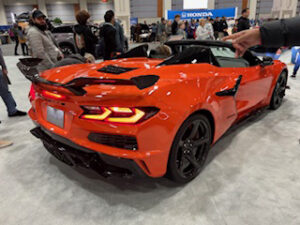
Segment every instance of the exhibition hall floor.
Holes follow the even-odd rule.
[[[17,118],[11,119],[7,117],[4,104],[0,101],[0,118],[2,122],[0,126],[0,138],[14,141],[14,145],[0,150],[0,224],[7,225],[52,225],[56,224],[71,225],[109,225],[134,225],[138,224],[149,225],[159,224],[188,225],[291,225],[300,224],[300,125],[300,74],[296,80],[289,79],[288,85],[292,88],[287,93],[284,103],[277,111],[267,111],[236,127],[228,133],[211,149],[210,160],[204,170],[195,180],[184,186],[176,186],[166,179],[126,179],[118,178],[104,179],[93,172],[71,168],[54,158],[45,150],[40,141],[33,137],[28,131],[34,127],[29,118]],[[30,83],[21,74],[16,67],[18,57],[12,56],[5,57],[12,83],[11,90],[21,110],[28,110],[30,106],[27,97]],[[281,59],[288,62],[291,54],[287,51]]]

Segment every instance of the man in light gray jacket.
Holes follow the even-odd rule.
[[[29,49],[30,47],[32,57],[37,58],[44,59],[37,67],[39,72],[52,68],[56,62],[63,58],[63,54],[62,53],[55,44],[52,38],[50,33],[47,29],[46,16],[39,10],[35,10],[32,14],[32,26],[29,28],[27,36],[28,37]]]

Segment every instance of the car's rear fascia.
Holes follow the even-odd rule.
[[[165,118],[159,113],[147,120],[136,124],[125,124],[111,123],[100,121],[85,120],[80,118],[83,112],[82,106],[86,105],[95,106],[104,106],[109,107],[113,106],[126,107],[142,107],[149,106],[145,100],[139,96],[133,95],[123,102],[122,99],[116,100],[116,98],[100,99],[95,98],[95,95],[78,97],[63,91],[59,92],[68,96],[63,100],[57,100],[44,98],[41,94],[42,88],[35,85],[36,93],[36,97],[32,104],[33,106],[29,113],[29,115],[34,122],[45,131],[50,132],[61,138],[66,139],[80,147],[102,154],[117,158],[128,159],[132,160],[144,173],[151,177],[161,177],[166,173],[169,151],[172,143],[173,137],[170,133],[174,133],[165,123]],[[89,135],[95,133],[117,135],[124,135],[136,138],[138,146],[137,150],[131,150],[104,145],[90,140]],[[65,111],[64,129],[52,124],[47,121],[47,106]],[[153,107],[160,107],[155,105],[150,105]],[[56,90],[61,90],[56,88]]]

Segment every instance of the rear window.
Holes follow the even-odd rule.
[[[243,58],[236,58],[235,56],[235,52],[231,49],[227,47],[210,47],[211,50],[216,60],[220,67],[229,68],[238,68],[249,67],[250,65],[248,61]]]

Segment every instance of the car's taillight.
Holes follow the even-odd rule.
[[[157,113],[160,110],[154,107],[141,107],[136,108],[118,107],[105,107],[83,106],[84,112],[80,117],[80,118],[85,119],[92,120],[109,122],[114,123],[135,124],[143,121],[151,117]]]
[[[66,96],[53,92],[47,91],[48,90],[43,90],[42,92],[42,96],[46,98],[57,100],[65,100],[66,98]]]
[[[31,85],[29,93],[29,98],[30,102],[34,101],[36,97],[36,92],[33,85]]]
[[[111,113],[111,111],[106,108],[102,107],[85,107],[83,108],[87,110],[87,114],[84,114],[80,117],[84,119],[99,120],[103,120],[107,118]]]

